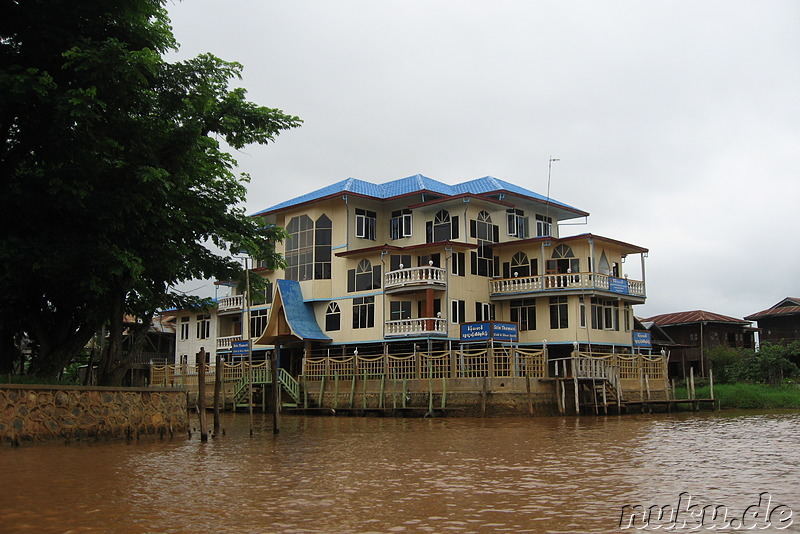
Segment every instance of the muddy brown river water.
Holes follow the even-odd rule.
[[[716,413],[640,415],[598,417],[389,419],[338,417],[283,417],[281,434],[273,437],[270,417],[255,414],[254,436],[250,438],[248,415],[224,415],[225,435],[204,444],[197,438],[125,443],[58,444],[0,448],[0,532],[184,533],[205,532],[268,533],[528,532],[551,533],[640,531],[711,532],[748,530],[762,532],[800,532],[800,487],[800,413]]]

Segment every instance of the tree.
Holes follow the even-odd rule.
[[[122,353],[123,316],[132,313],[146,324],[158,308],[186,304],[186,299],[171,289],[176,283],[194,278],[236,278],[241,268],[225,251],[248,250],[259,259],[280,266],[273,244],[285,236],[281,228],[261,226],[242,211],[248,176],[235,174],[235,159],[221,148],[220,139],[236,150],[252,143],[267,144],[284,130],[300,125],[300,119],[247,101],[245,89],[229,87],[243,67],[208,54],[169,64],[162,55],[176,46],[162,0],[87,1],[78,10],[72,1],[1,1],[0,42],[0,170],[6,195],[0,239],[0,289],[6,297],[0,304],[0,321],[17,322],[41,347],[31,363],[32,373],[49,377],[59,372],[102,325],[108,324],[109,342],[99,365],[103,383],[119,383],[126,363]],[[0,362],[11,360],[4,350]]]

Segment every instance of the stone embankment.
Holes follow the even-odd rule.
[[[70,387],[39,385],[0,385],[0,442],[14,445],[59,440],[67,442],[74,441],[124,439],[138,439],[149,436],[162,438],[188,432],[187,400],[185,391],[177,389],[83,387],[77,386]]]

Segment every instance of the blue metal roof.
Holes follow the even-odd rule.
[[[260,215],[277,211],[301,204],[340,194],[352,193],[383,200],[423,191],[449,196],[464,194],[474,194],[478,195],[495,192],[501,192],[513,193],[521,196],[543,201],[548,201],[547,197],[505,181],[489,176],[453,185],[449,185],[418,174],[411,176],[391,181],[381,184],[377,184],[353,178],[349,178],[287,201],[275,205],[254,214]],[[550,199],[551,203],[572,211],[583,212],[569,205]]]
[[[285,317],[292,332],[299,338],[305,340],[329,341],[332,339],[324,334],[317,323],[313,309],[312,304],[304,302],[302,292],[299,283],[291,280],[279,279],[277,282],[277,289],[280,293]]]

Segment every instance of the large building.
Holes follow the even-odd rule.
[[[303,302],[310,304],[316,324],[327,339],[312,339],[311,353],[360,350],[381,353],[383,343],[443,346],[460,342],[461,323],[494,320],[519,324],[519,344],[540,346],[547,341],[551,355],[568,354],[577,342],[582,346],[632,348],[633,305],[645,302],[644,276],[634,281],[623,271],[635,255],[634,269],[643,274],[647,248],[587,233],[562,237],[559,222],[586,218],[589,213],[490,176],[452,186],[418,175],[378,185],[352,178],[266,209],[256,214],[266,222],[287,228],[290,237],[283,246],[287,270],[262,273],[273,284],[282,279],[298,283]]]
[[[176,312],[178,363],[190,363],[201,345],[210,354],[223,353],[226,360],[236,360],[235,342],[252,338],[255,361],[275,351],[283,373],[308,380],[339,376],[372,376],[384,379],[498,377],[566,377],[567,360],[580,354],[599,359],[587,367],[569,371],[571,377],[602,378],[615,371],[643,398],[647,375],[663,377],[660,355],[648,360],[648,332],[635,332],[633,306],[645,302],[645,248],[612,238],[586,233],[562,236],[559,223],[586,224],[587,212],[496,178],[486,177],[452,185],[418,175],[378,184],[350,178],[255,213],[265,223],[284,227],[290,236],[277,249],[285,258],[286,269],[273,271],[257,266],[254,272],[267,281],[267,288],[247,300],[237,288],[218,300],[217,309],[207,313]],[[513,336],[473,336],[472,322],[498,330],[512,324]],[[592,397],[590,384],[581,394]],[[498,387],[508,386],[509,380],[497,382]],[[553,394],[552,386],[537,386]],[[579,385],[573,387],[577,404]]]

